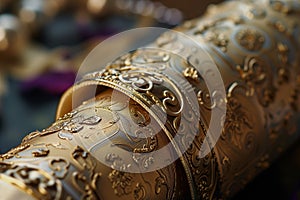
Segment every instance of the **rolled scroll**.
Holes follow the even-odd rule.
[[[272,161],[298,138],[300,114],[299,110],[300,78],[299,70],[300,26],[300,1],[265,0],[263,1],[234,1],[211,7],[203,18],[188,21],[176,29],[186,35],[197,44],[196,46],[182,39],[172,32],[166,32],[147,47],[122,55],[103,70],[88,74],[62,97],[57,114],[57,121],[49,128],[29,134],[18,147],[1,156],[0,169],[0,188],[5,199],[25,199],[29,198],[46,199],[210,199],[229,198],[242,188],[260,172],[268,167]],[[217,72],[213,70],[212,62],[207,62],[209,56],[213,60],[213,64],[217,66]],[[201,53],[199,49],[204,49],[207,54]],[[208,76],[211,82],[205,82]]]

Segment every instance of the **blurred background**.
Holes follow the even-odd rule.
[[[64,91],[74,83],[76,72],[84,58],[92,48],[108,37],[131,28],[151,26],[157,26],[167,28],[171,28],[179,24],[184,20],[194,18],[203,14],[209,4],[222,2],[222,0],[192,0],[186,1],[176,0],[65,0],[0,0],[0,154],[19,144],[24,136],[35,130],[41,130],[54,122],[56,109],[59,100]],[[267,170],[258,177],[234,198],[236,199],[300,199],[300,158],[300,141],[282,156]]]

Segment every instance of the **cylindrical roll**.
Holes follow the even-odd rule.
[[[173,32],[167,32],[162,35],[153,44],[121,56],[103,70],[88,74],[62,97],[57,114],[57,121],[47,129],[29,134],[18,147],[1,156],[0,169],[0,188],[14,187],[3,194],[8,198],[15,194],[23,197],[27,195],[40,199],[215,199],[231,197],[271,163],[275,158],[298,138],[300,114],[299,109],[300,71],[300,41],[299,32],[300,2],[296,0],[292,1],[268,0],[260,1],[231,1],[218,6],[211,6],[204,17],[186,22],[175,30],[187,36],[189,40],[182,39],[180,35]],[[217,66],[217,73],[211,64]]]

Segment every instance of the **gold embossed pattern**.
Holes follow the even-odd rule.
[[[99,86],[99,94],[93,99],[82,103],[79,107],[63,116],[47,129],[29,134],[18,147],[1,156],[0,171],[0,180],[19,188],[38,199],[118,199],[215,199],[231,197],[271,163],[277,156],[299,137],[297,123],[299,119],[300,92],[299,53],[300,44],[299,1],[243,1],[229,2],[216,6],[211,6],[203,18],[192,20],[175,29],[184,33],[208,52],[221,73],[226,91],[226,97],[220,96],[218,91],[209,92],[203,76],[198,73],[200,67],[193,64],[208,58],[195,57],[197,49],[191,47],[171,32],[165,33],[151,45],[154,49],[140,49],[122,56],[107,66],[105,70],[87,74],[79,85],[92,84]],[[226,102],[225,121],[221,136],[213,146],[215,138],[210,135],[209,126],[213,110],[218,108]],[[180,155],[180,159],[162,168],[158,168],[164,160],[157,152],[166,146],[169,148],[165,152],[170,159]],[[213,149],[210,153],[202,157],[201,146],[205,145]],[[146,170],[146,173],[133,173],[130,169],[141,171]]]

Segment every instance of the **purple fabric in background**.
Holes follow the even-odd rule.
[[[38,90],[55,95],[60,95],[73,85],[76,77],[76,74],[72,71],[66,71],[62,72],[54,71],[50,71],[50,72],[43,74],[39,76],[22,82],[21,87],[22,92],[30,92],[34,90]]]

